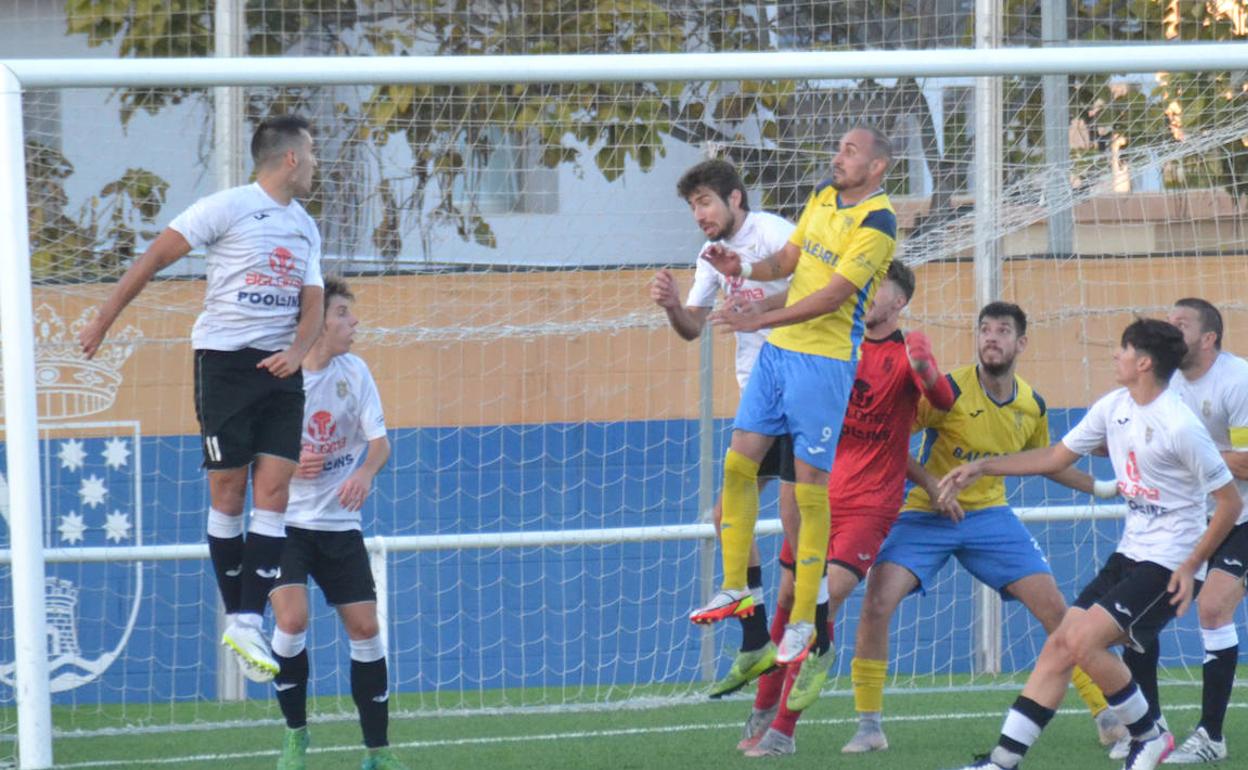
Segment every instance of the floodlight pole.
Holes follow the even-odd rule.
[[[1001,76],[976,77],[975,91],[974,184],[974,276],[977,308],[1001,298],[1002,278],[1001,246],[998,227],[1003,169],[1002,107],[1003,97]],[[975,590],[974,641],[974,672],[993,674],[1000,672],[1002,610],[1000,597],[987,585],[977,584]],[[1000,48],[1002,0],[975,0],[975,45],[977,49]]]
[[[1070,154],[1069,139],[1070,115],[1068,75],[1063,74],[1050,74],[1042,77],[1045,164],[1047,169],[1046,203],[1048,210],[1048,247],[1050,256],[1064,257],[1073,254],[1074,220],[1073,207],[1067,205],[1071,197]],[[1067,44],[1067,0],[1045,0],[1042,9],[1042,40],[1046,48]]]
[[[0,230],[0,344],[3,349],[4,415],[8,472],[10,549],[12,553],[13,616],[19,767],[23,770],[39,770],[52,767],[52,754],[48,644],[45,601],[45,562],[43,553],[34,350],[34,335],[21,94],[22,86],[9,68],[0,65],[0,211],[7,215],[8,225]]]

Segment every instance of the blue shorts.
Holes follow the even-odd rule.
[[[1013,598],[1003,591],[1011,583],[1033,574],[1053,574],[1039,545],[1008,505],[969,511],[963,522],[956,524],[936,514],[917,511],[904,511],[894,524],[877,557],[877,562],[892,562],[904,567],[916,576],[919,582],[917,591],[923,593],[952,555],[977,579],[1001,593],[1004,598]]]
[[[772,436],[792,434],[795,458],[828,473],[832,466],[856,370],[856,363],[815,355],[795,352],[764,343],[741,399],[734,423],[734,429]]]

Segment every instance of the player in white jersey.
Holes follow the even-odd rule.
[[[404,767],[388,749],[388,679],[385,644],[378,623],[376,590],[363,537],[360,511],[371,490],[373,479],[390,455],[381,399],[366,362],[349,352],[358,321],[352,307],[354,297],[344,281],[330,278],[325,285],[324,331],[306,358],[303,368],[306,399],[299,470],[293,483],[286,518],[286,543],[271,598],[276,624],[271,646],[281,669],[273,684],[288,728],[277,770],[303,770],[308,742],[306,703],[309,666],[305,645],[308,620],[307,577],[314,579],[330,605],[336,608],[349,638],[351,694],[358,710],[366,752],[361,770],[400,770]]]
[[[1153,770],[1173,749],[1173,738],[1152,715],[1147,700],[1124,663],[1109,648],[1120,644],[1140,649],[1151,642],[1170,620],[1186,611],[1206,563],[1231,530],[1243,507],[1231,473],[1201,422],[1168,386],[1186,351],[1181,332],[1166,322],[1140,318],[1125,329],[1115,357],[1115,378],[1122,387],[1099,399],[1082,419],[1059,443],[1026,452],[978,460],[950,471],[941,482],[942,500],[982,475],[1026,475],[1055,472],[1104,447],[1113,463],[1119,491],[1129,506],[1120,546],[1066,612],[1057,631],[1050,635],[1023,690],[1008,713],[996,747],[967,768],[994,770],[1016,768],[1050,719],[1066,693],[1074,665],[1081,666],[1098,685],[1132,737],[1123,770]],[[1206,527],[1206,495],[1213,495],[1216,509]]]
[[[794,229],[793,223],[771,213],[750,211],[745,186],[733,164],[716,159],[701,162],[688,169],[677,183],[677,194],[687,202],[694,220],[707,238],[701,252],[714,243],[721,243],[740,254],[746,263],[762,260],[783,249]],[[650,285],[651,298],[664,309],[672,327],[683,340],[694,341],[702,334],[718,293],[730,301],[757,303],[781,308],[787,295],[789,280],[757,281],[725,276],[699,257],[689,295],[682,305],[675,277],[667,269],[658,270]],[[758,548],[752,543],[747,570],[747,583],[756,605],[752,613],[739,617],[743,634],[742,646],[727,675],[713,684],[707,694],[716,699],[735,691],[773,667],[776,647],[769,634],[762,585],[762,573]],[[793,492],[794,473],[791,442],[786,435],[775,442],[759,467],[760,490],[772,477],[781,480],[780,509],[786,528],[796,528],[799,517]],[[740,389],[744,390],[769,330],[736,333],[735,369]],[[714,522],[718,528],[722,517],[722,505],[717,499],[713,513]]]
[[[195,402],[210,496],[207,529],[210,557],[230,624],[221,641],[239,657],[245,674],[254,681],[270,681],[278,670],[260,631],[265,602],[277,570],[284,538],[283,521],[291,478],[297,466],[304,397],[299,367],[321,328],[323,308],[321,241],[316,225],[296,199],[310,194],[316,162],[308,123],[295,115],[266,119],[253,134],[251,147],[257,182],[204,197],[174,219],[124,274],[94,318],[78,336],[86,357],[96,354],[110,326],[155,275],[196,248],[206,250],[207,282],[204,306],[192,329]],[[243,514],[249,476],[252,480],[252,507],[246,540]]]
[[[1168,320],[1182,332],[1188,351],[1171,380],[1170,387],[1204,424],[1236,480],[1241,497],[1248,497],[1248,403],[1248,362],[1221,349],[1224,324],[1221,314],[1213,304],[1197,297],[1178,300],[1168,314]],[[1180,747],[1166,759],[1166,764],[1193,764],[1219,761],[1229,756],[1222,726],[1235,680],[1240,645],[1233,614],[1245,595],[1245,575],[1248,570],[1248,509],[1208,564],[1207,578],[1198,596],[1198,615],[1204,647],[1202,712],[1197,726]],[[1156,641],[1140,652],[1127,648],[1122,656],[1148,698],[1154,719],[1160,716],[1157,681],[1160,646]]]

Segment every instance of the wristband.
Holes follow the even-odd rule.
[[[752,274],[752,264],[748,263],[741,263],[739,277],[744,280],[748,280]]]
[[[1118,496],[1117,480],[1095,480],[1093,487],[1093,495],[1098,498],[1105,499]]]

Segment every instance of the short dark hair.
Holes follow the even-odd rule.
[[[894,282],[902,291],[905,295],[907,302],[911,300],[914,294],[916,283],[916,279],[913,271],[898,259],[893,259],[889,266],[886,277],[886,280]]]
[[[877,158],[883,158],[890,166],[893,158],[893,148],[891,140],[882,130],[875,126],[867,124],[860,124],[853,126],[852,130],[862,130],[870,134],[873,140],[872,147],[872,155]]]
[[[324,307],[324,312],[327,313],[332,299],[335,297],[341,297],[349,301],[354,301],[355,297],[344,279],[336,277],[326,277],[324,280],[323,295]]]
[[[1178,369],[1187,349],[1182,333],[1178,328],[1164,321],[1157,319],[1138,318],[1124,329],[1121,339],[1121,346],[1125,348],[1129,346],[1139,353],[1146,355],[1153,361],[1155,378],[1162,383],[1168,383],[1173,373]]]
[[[677,184],[677,192],[680,197],[687,201],[698,187],[704,187],[713,191],[726,203],[734,190],[739,190],[741,194],[740,206],[742,210],[749,211],[748,198],[744,184],[736,168],[729,162],[719,159],[711,159],[699,163],[691,167],[682,175]]]
[[[291,149],[304,132],[310,133],[310,123],[305,119],[296,115],[281,115],[264,120],[257,128],[251,140],[251,153],[254,164],[258,167],[265,164],[275,157]]]
[[[1199,316],[1201,334],[1212,332],[1215,334],[1215,348],[1221,350],[1224,325],[1221,313],[1213,304],[1204,299],[1188,297],[1180,299],[1174,303],[1176,307],[1183,307],[1195,310]]]
[[[978,314],[977,325],[983,322],[985,318],[999,319],[1008,318],[1013,319],[1018,337],[1026,335],[1027,321],[1026,313],[1016,304],[1000,301],[993,301],[984,306]]]

